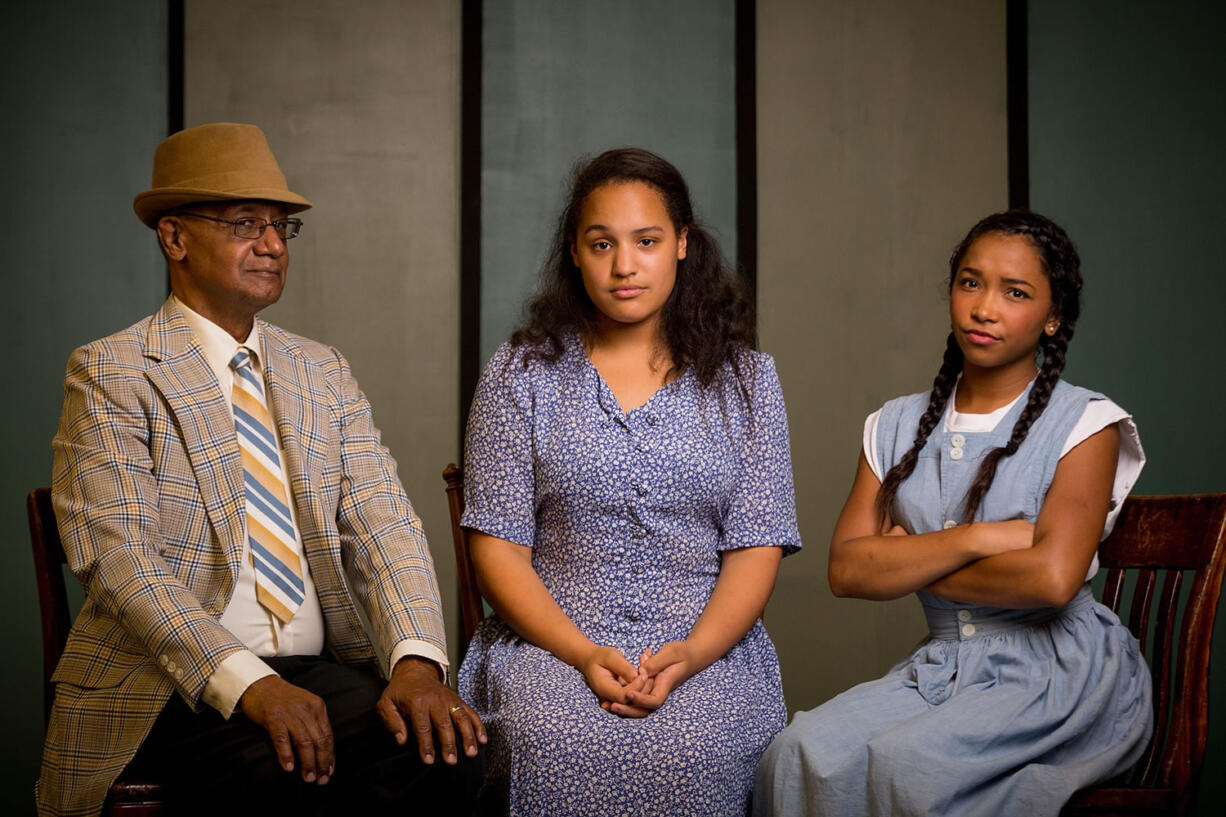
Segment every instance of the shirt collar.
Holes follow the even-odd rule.
[[[175,304],[187,322],[200,346],[210,367],[217,375],[219,382],[228,383],[230,378],[223,378],[223,374],[229,370],[229,363],[240,346],[246,347],[256,354],[257,363],[262,363],[262,339],[259,321],[253,321],[251,332],[242,343],[237,342],[226,330],[192,310],[172,294]]]

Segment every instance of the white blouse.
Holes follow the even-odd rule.
[[[1126,498],[1135,484],[1146,461],[1136,426],[1131,416],[1121,407],[1109,399],[1103,398],[1090,401],[1076,424],[1067,437],[1060,453],[1061,457],[1092,435],[1112,424],[1118,424],[1120,432],[1119,455],[1109,509],[1100,539],[1105,539],[1112,529]],[[956,390],[948,402],[944,420],[944,430],[950,432],[979,432],[992,431],[1022,396],[1020,395],[1008,404],[986,414],[972,414],[959,412],[954,409]],[[884,479],[878,464],[876,432],[881,409],[867,416],[864,424],[863,453],[870,467],[879,480]],[[1098,559],[1096,553],[1087,575],[1087,581],[1094,576],[1098,568]]]

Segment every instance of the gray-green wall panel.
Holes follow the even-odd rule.
[[[0,525],[6,544],[0,566],[0,610],[6,625],[6,659],[0,681],[0,698],[6,701],[5,740],[0,748],[0,813],[30,814],[43,737],[39,614],[24,506],[26,491],[51,482],[51,442],[59,417],[65,361],[74,347],[125,327],[157,307],[166,294],[165,268],[150,231],[138,221],[131,210],[132,197],[149,186],[152,151],[165,133],[167,118],[167,3],[163,0],[123,3],[28,3],[6,10],[0,41],[3,179],[0,183],[0,234],[3,240],[5,290],[15,299],[2,335],[13,373],[0,427],[5,468],[0,473]]]
[[[1067,3],[1056,0],[1029,0],[1029,90],[1031,205],[1062,223],[1079,246],[1085,280],[1084,315],[1069,353],[1068,379],[1105,392],[1135,415],[1149,460],[1136,489],[1139,494],[1226,491],[1226,440],[1217,428],[1226,398],[1221,327],[1226,291],[1226,267],[1218,247],[1222,235],[1220,197],[1226,186],[1226,108],[1221,99],[1226,86],[1225,5],[1208,2],[1151,3],[1140,0]],[[1226,779],[1214,773],[1226,760],[1226,619],[1219,610],[1211,675],[1210,742],[1199,813],[1216,815],[1226,803]]]
[[[675,164],[687,178],[698,217],[714,228],[727,258],[736,258],[735,29],[733,0],[628,0],[616,3],[576,3],[569,0],[495,0],[484,4],[482,124],[481,353],[483,363],[518,323],[524,301],[535,291],[539,272],[565,194],[571,168],[580,157],[627,144],[651,149]]]
[[[423,522],[437,570],[453,661],[458,654],[454,559],[441,472],[447,463],[458,458],[459,216],[460,3],[449,0],[311,0],[187,0],[185,14],[185,116],[188,126],[210,121],[248,121],[262,126],[291,187],[316,205],[302,215],[305,230],[291,245],[289,280],[281,300],[263,315],[292,331],[336,346],[344,353],[369,400],[384,442],[398,462],[398,475]],[[237,19],[259,20],[261,25],[234,26]]]
[[[943,286],[950,249],[979,217],[1006,205],[1005,2],[873,0],[869,2],[757,0],[759,254],[758,259],[759,325],[763,349],[775,356],[788,408],[802,552],[783,561],[765,622],[778,649],[789,711],[810,709],[855,684],[881,675],[924,635],[926,624],[914,597],[887,603],[835,598],[828,588],[826,568],[830,536],[855,474],[865,416],[891,397],[927,389],[940,364],[949,318]]]

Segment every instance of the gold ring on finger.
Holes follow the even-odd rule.
[[[463,710],[463,705],[458,704],[453,706],[449,710],[449,714],[453,715],[457,712]]]

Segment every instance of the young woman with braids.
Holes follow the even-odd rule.
[[[1145,462],[1135,427],[1129,415],[1105,397],[1059,380],[1080,309],[1080,259],[1063,229],[1039,214],[1014,210],[989,216],[974,226],[953,253],[950,264],[950,336],[932,391],[892,400],[867,419],[858,473],[832,537],[828,578],[835,595],[886,600],[917,592],[927,619],[930,636],[884,678],[857,686],[810,712],[799,713],[768,749],[759,768],[754,812],[760,815],[1056,815],[1072,792],[1123,771],[1138,759],[1152,728],[1149,674],[1132,636],[1111,612],[1093,600],[1086,582],[1097,569],[1096,551]]]
[[[477,388],[467,431],[465,516],[481,589],[497,615],[484,622],[471,643],[459,677],[460,690],[487,725],[489,774],[483,799],[514,815],[745,815],[758,756],[787,720],[775,651],[759,617],[772,589],[781,554],[798,548],[786,415],[772,359],[756,351],[753,310],[710,235],[695,220],[684,180],[670,163],[641,149],[607,151],[578,168],[543,274],[543,292],[529,304],[527,323],[492,357]]]

